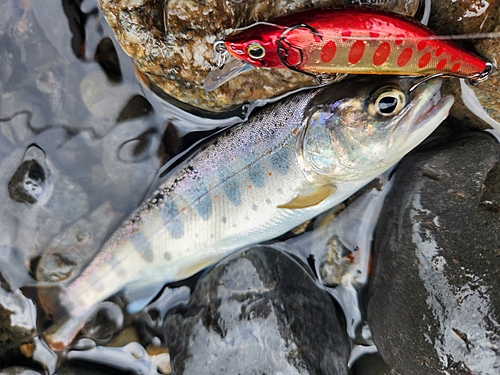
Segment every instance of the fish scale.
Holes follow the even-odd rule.
[[[292,181],[297,182],[297,189],[304,185],[304,176],[297,163],[290,159],[295,157],[295,146],[297,135],[292,130],[304,126],[298,121],[289,121],[302,118],[293,114],[302,113],[312,94],[308,93],[291,100],[277,113],[268,118],[267,113],[257,116],[244,127],[233,129],[217,140],[217,146],[209,142],[204,150],[193,155],[171,174],[176,177],[167,180],[157,194],[136,211],[131,221],[114,235],[79,277],[67,287],[68,300],[63,302],[65,306],[90,307],[98,300],[104,299],[120,290],[123,286],[109,287],[113,279],[132,276],[114,273],[118,261],[123,269],[133,270],[139,280],[147,274],[151,281],[155,281],[151,274],[153,266],[161,272],[157,280],[177,280],[176,275],[193,262],[188,254],[192,253],[211,262],[224,256],[229,248],[240,247],[246,244],[248,235],[258,242],[268,236],[267,231],[260,228],[267,221],[280,222],[282,227],[287,227],[288,216],[295,216],[282,210],[277,212],[274,206],[265,202],[266,198],[277,195],[285,179],[290,187]],[[181,236],[173,236],[172,227],[174,222],[190,230]],[[292,199],[294,189],[286,189],[279,198],[282,204]],[[259,178],[262,182],[261,187],[253,183],[251,170],[260,171]],[[272,147],[260,140],[270,137],[275,141],[276,146]],[[190,269],[192,274],[208,265],[201,262],[198,267]],[[207,211],[207,197],[210,202],[211,216],[199,213]],[[115,268],[101,265],[110,263],[106,259],[113,259]],[[241,208],[241,197],[244,193],[246,205]],[[199,188],[198,180],[202,180],[206,188]],[[286,174],[283,167],[284,159],[288,167]],[[103,282],[95,284],[96,277]],[[270,161],[282,160],[277,164]]]
[[[40,299],[46,311],[53,313],[61,305],[63,310],[44,336],[53,349],[60,350],[68,346],[98,303],[122,290],[147,285],[155,285],[184,279],[242,247],[274,238],[339,203],[396,162],[429,134],[447,115],[453,101],[451,97],[440,99],[437,104],[440,82],[427,82],[417,88],[408,100],[393,116],[382,118],[369,114],[367,98],[382,85],[391,90],[408,90],[414,80],[401,79],[391,83],[379,79],[357,80],[301,93],[284,99],[262,110],[248,121],[223,132],[200,146],[166,176],[166,180],[152,196],[144,202],[104,245],[100,251],[75,279],[68,280],[57,299],[60,304],[53,304],[54,299]],[[369,157],[375,149],[387,151],[380,158],[370,161]],[[342,147],[342,153],[335,153],[330,149],[334,143]],[[349,148],[344,142],[360,145]],[[362,164],[352,165],[354,160],[362,160]],[[343,165],[350,165],[346,171],[340,171]],[[335,164],[335,174],[328,171]]]

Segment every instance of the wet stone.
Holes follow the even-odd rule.
[[[82,218],[78,220],[65,231],[55,237],[47,247],[39,260],[36,272],[36,280],[42,282],[56,282],[71,278],[75,269],[79,269],[89,262],[92,257],[99,249],[104,240],[110,226],[117,215],[113,210],[109,202],[106,202],[93,212],[86,218]]]
[[[57,370],[57,375],[135,375],[135,373],[131,371],[126,371],[115,369],[110,367],[97,364],[90,363],[85,361],[65,361]]]
[[[0,375],[39,375],[43,374],[43,372],[34,370],[27,367],[17,366],[14,366],[3,369],[0,370]]]
[[[153,109],[151,104],[149,103],[147,99],[142,96],[137,94],[130,98],[128,102],[117,117],[117,122],[122,122],[149,114]]]
[[[80,92],[83,100],[89,111],[96,117],[100,119],[110,118],[116,120],[127,105],[126,98],[134,97],[136,89],[131,84],[127,83],[116,83],[109,81],[108,76],[102,71],[94,70],[82,79],[80,86]]]
[[[375,233],[374,254],[374,270],[369,285],[368,319],[375,343],[384,359],[396,372],[407,375],[419,374],[466,374],[487,375],[500,373],[500,357],[497,352],[500,342],[500,305],[499,280],[500,216],[495,204],[487,205],[484,200],[487,195],[490,202],[498,202],[500,189],[497,173],[500,151],[499,143],[487,133],[469,133],[436,141],[404,160],[396,171],[394,185],[399,187],[389,192]]]
[[[98,45],[94,57],[95,61],[99,64],[106,74],[108,78],[111,82],[120,82],[123,78],[116,50],[112,41],[109,37],[106,37],[101,40]]]
[[[19,351],[22,345],[31,342],[35,333],[35,307],[31,301],[25,298],[19,290],[12,292],[8,292],[0,287],[0,360],[2,360],[7,353],[11,351]]]
[[[446,11],[433,11],[428,26],[439,34],[445,35],[464,34],[478,34],[498,31],[500,24],[500,17],[498,13],[500,6],[500,0],[483,1],[469,0],[456,1],[442,0],[434,0],[432,4],[432,10],[446,9]],[[496,68],[486,81],[470,88],[487,114],[496,121],[500,123],[500,113],[498,109],[500,105],[500,72]],[[453,40],[468,51],[476,54],[495,65],[500,59],[500,38],[477,38],[473,40]],[[470,109],[465,106],[460,95],[461,90],[459,79],[447,80],[442,93],[455,93],[456,102],[451,110],[451,115],[463,122],[468,122],[481,129],[486,127],[484,122],[471,113]]]
[[[5,32],[6,28],[8,27],[9,23],[8,21],[13,17],[14,4],[12,1],[8,0],[0,0],[0,36],[2,36]]]
[[[376,352],[372,354],[366,354],[357,359],[353,364],[351,368],[350,375],[392,375],[394,374],[390,368]]]
[[[49,174],[48,170],[45,164],[45,153],[39,148],[35,146],[31,146],[27,151],[23,161],[8,183],[9,196],[16,202],[33,204],[38,202],[43,197],[41,196],[50,194],[50,190],[51,186],[48,180]]]
[[[339,320],[336,307],[331,297],[318,286],[308,272],[291,257],[269,246],[255,246],[222,261],[198,281],[189,304],[172,310],[165,319],[164,330],[171,359],[173,372],[177,374],[297,374],[346,374],[348,353],[350,345],[344,329]]]
[[[16,202],[33,204],[37,202],[39,197],[43,191],[43,187],[45,180],[45,173],[42,166],[35,160],[29,160],[22,163],[19,168],[9,182],[8,188],[10,197]]]

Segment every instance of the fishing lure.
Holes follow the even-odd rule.
[[[338,79],[347,74],[383,74],[433,77],[438,76],[452,76],[467,79],[472,85],[487,79],[492,70],[492,64],[469,52],[443,37],[437,36],[430,30],[413,19],[385,11],[361,7],[344,7],[342,8],[313,8],[285,15],[268,22],[259,22],[230,35],[215,45],[222,71],[212,73],[205,86],[209,89],[213,89],[243,71],[253,68],[286,68],[315,77],[318,83],[325,83]],[[230,65],[224,70],[228,53],[241,62],[235,63],[232,58],[228,61]]]

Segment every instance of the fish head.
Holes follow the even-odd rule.
[[[278,41],[284,30],[285,29],[280,26],[262,22],[255,24],[244,30],[228,36],[224,41],[227,51],[236,58],[245,62],[256,68],[285,68],[278,56]]]
[[[452,96],[440,97],[441,79],[437,78],[418,84],[414,90],[409,91],[416,81],[416,78],[357,77],[324,88],[309,104],[304,121],[306,122],[298,147],[304,166],[312,175],[325,177],[339,182],[375,177],[389,168],[420,143],[447,117],[454,100]]]

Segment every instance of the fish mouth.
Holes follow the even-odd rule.
[[[444,97],[441,96],[440,89],[442,85],[442,80],[437,80],[434,85],[428,88],[429,92],[420,93],[421,96],[430,96],[430,98],[422,100],[420,108],[416,107],[413,112],[413,119],[409,119],[414,126],[419,127],[425,126],[430,121],[435,121],[435,117],[437,116],[441,119],[439,122],[443,121],[448,115],[452,105],[454,103],[454,99],[452,95],[448,95]]]
[[[416,88],[411,95],[410,99],[411,101],[409,109],[400,120],[399,125],[394,128],[388,138],[388,148],[391,149],[396,145],[404,145],[396,150],[397,154],[406,153],[412,150],[437,128],[442,121],[446,119],[454,102],[454,97],[451,95],[442,96],[440,91],[442,84],[442,78],[435,78]]]

